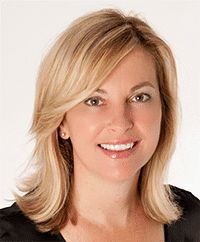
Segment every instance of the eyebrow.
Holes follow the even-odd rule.
[[[151,82],[145,81],[146,82],[142,82],[134,86],[130,89],[130,93],[131,93],[143,87],[149,86],[150,87],[155,89],[155,87]],[[95,92],[103,94],[107,94],[106,90],[102,89],[101,90],[100,88],[95,91]]]

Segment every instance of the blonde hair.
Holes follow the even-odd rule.
[[[136,47],[140,46],[150,53],[155,60],[157,77],[161,97],[162,111],[161,133],[158,145],[153,155],[149,161],[141,170],[138,186],[142,203],[146,214],[153,219],[162,223],[170,223],[178,219],[181,214],[181,210],[175,202],[169,185],[163,185],[170,158],[174,149],[176,132],[177,101],[176,72],[175,62],[171,51],[167,44],[159,37],[145,21],[136,16],[126,15],[119,10],[113,9],[103,9],[78,18],[72,23],[59,37],[41,64],[37,80],[35,104],[31,132],[35,139],[35,147],[32,161],[35,166],[35,172],[24,181],[19,189],[27,194],[22,196],[15,194],[17,204],[28,217],[35,222],[39,230],[43,232],[50,231],[55,234],[62,228],[69,219],[69,212],[73,182],[73,149],[70,138],[65,141],[59,137],[58,130],[66,112],[86,98],[97,89],[121,60]]]

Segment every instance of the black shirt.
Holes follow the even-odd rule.
[[[39,232],[32,221],[24,215],[15,202],[11,207],[0,209],[0,242],[42,242],[44,241],[53,242],[57,241],[62,242],[66,242],[60,233],[56,235],[52,235],[50,232],[44,233]],[[171,225],[165,224],[164,226],[165,238],[165,242],[200,242],[200,200],[191,193],[182,189],[172,186],[172,190],[176,195],[176,199],[179,204],[183,209],[183,216],[178,220]],[[156,242],[155,240],[151,242]]]

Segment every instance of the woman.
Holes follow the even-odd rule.
[[[176,241],[200,241],[200,201],[189,192],[179,188],[163,184],[171,155],[174,149],[175,140],[177,103],[176,72],[174,59],[169,47],[151,28],[147,23],[134,16],[127,16],[118,10],[108,9],[103,9],[77,19],[63,32],[49,52],[41,65],[37,81],[35,106],[31,131],[36,141],[33,158],[35,172],[24,181],[21,191],[26,193],[22,196],[15,194],[16,202],[11,207],[2,209],[0,213],[0,241],[74,241],[78,242],[121,241],[129,242]]]

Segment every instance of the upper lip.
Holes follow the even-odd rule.
[[[121,144],[134,143],[138,141],[138,140],[132,138],[128,138],[130,139],[118,140],[109,141],[98,143],[101,144],[113,144],[114,145]]]

